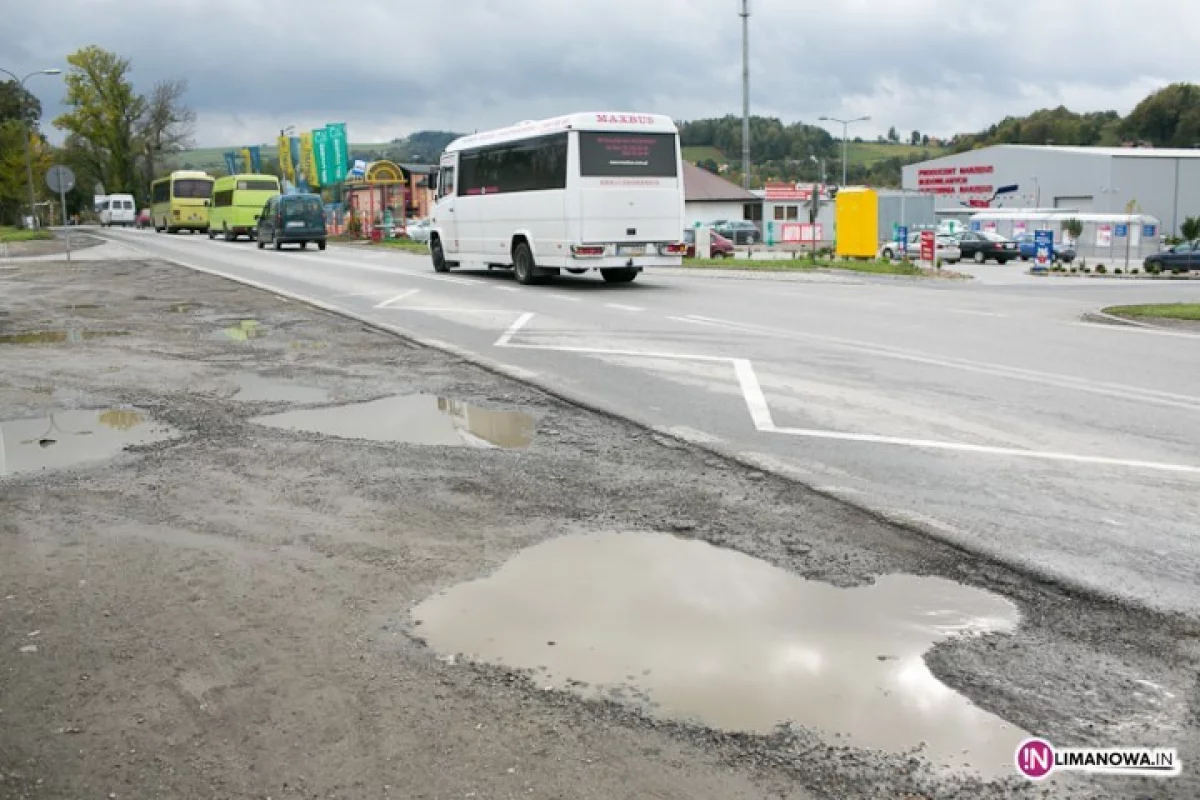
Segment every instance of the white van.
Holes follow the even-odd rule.
[[[685,226],[681,149],[677,127],[671,119],[662,115],[600,112],[575,114],[467,136],[451,143],[441,158],[429,237],[434,269],[441,272],[465,263],[512,268],[521,284],[537,283],[564,270],[577,274],[598,269],[606,282],[632,282],[643,268],[681,265],[686,246],[680,235]]]
[[[137,211],[133,196],[128,194],[115,194],[97,198],[96,208],[102,227],[110,227],[114,225],[129,226],[135,224]]]

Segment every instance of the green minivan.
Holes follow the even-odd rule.
[[[255,235],[258,217],[269,198],[279,195],[280,191],[279,179],[273,175],[263,174],[238,174],[217,178],[213,184],[209,220],[208,235],[210,239],[220,234],[227,241],[233,241],[242,235],[252,239]]]
[[[325,250],[327,233],[322,198],[318,194],[302,193],[281,195],[271,198],[262,209],[257,226],[257,246],[260,250],[270,243],[277,251],[286,243],[299,244],[303,250],[309,242],[316,242],[319,250]]]

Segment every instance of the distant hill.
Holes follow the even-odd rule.
[[[403,138],[398,138],[386,143],[350,143],[351,159],[370,161],[383,158],[400,163],[435,163],[446,145],[462,134],[444,131],[420,131]],[[200,148],[189,150],[170,156],[167,161],[168,169],[196,169],[223,174],[225,170],[224,153],[244,145],[228,145],[223,147]],[[265,171],[277,171],[278,148],[273,144],[260,147]]]

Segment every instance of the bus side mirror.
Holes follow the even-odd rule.
[[[439,184],[439,172],[432,172],[429,176],[428,181],[428,185],[431,190],[437,191]]]

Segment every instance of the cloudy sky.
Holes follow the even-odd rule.
[[[198,113],[197,143],[202,146],[269,142],[287,124],[304,128],[346,120],[352,142],[384,141],[422,129],[475,130],[579,110],[655,111],[686,120],[741,111],[741,53],[740,0],[139,0],[5,0],[0,29],[0,67],[20,74],[47,67],[66,67],[66,55],[90,43],[129,56],[139,90],[162,78],[185,77],[190,82],[189,102]],[[1063,103],[1074,110],[1129,109],[1148,92],[1169,82],[1200,78],[1200,50],[1188,45],[1200,24],[1200,2],[1193,0],[990,0],[751,0],[751,112],[796,121],[872,115],[851,133],[870,137],[895,127],[941,135],[976,130],[1003,117]],[[28,83],[52,116],[61,109],[62,79],[38,76]]]

